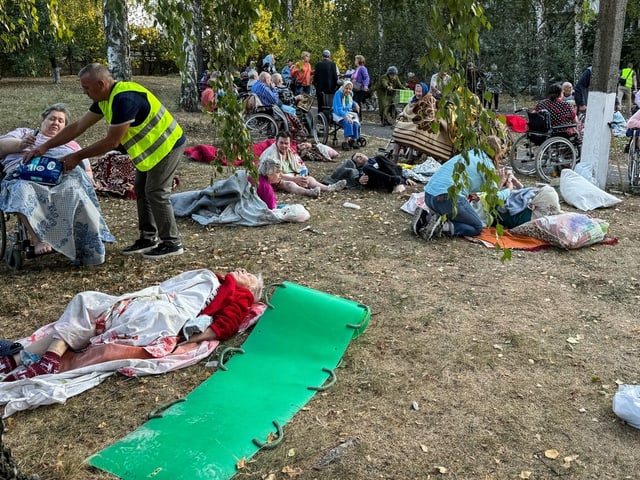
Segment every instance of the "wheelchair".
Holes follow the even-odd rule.
[[[20,219],[17,214],[9,213],[0,210],[0,256],[5,262],[9,269],[16,271],[21,269],[24,263],[24,259],[31,259],[36,257],[35,251],[29,239],[26,227]],[[0,181],[4,178],[5,174],[3,169],[0,166]]]
[[[290,131],[289,123],[282,109],[276,106],[263,106],[255,94],[248,94],[244,96],[243,102],[245,105],[245,116],[244,125],[251,138],[254,143],[260,142],[270,138],[275,138],[280,131]],[[310,111],[313,103],[313,97],[307,96],[295,106],[296,112],[296,116],[306,136],[317,143],[318,139],[314,118]]]
[[[341,125],[333,120],[332,103],[333,105],[334,94],[323,93],[323,108],[318,113],[316,119],[316,131],[319,142],[326,145],[330,137],[335,148],[338,142],[338,132],[343,129]],[[365,147],[367,143],[366,137],[360,136],[357,142],[360,147]]]
[[[567,168],[573,169],[579,160],[580,152],[580,138],[578,134],[570,138],[561,135],[558,131],[569,128],[576,128],[577,124],[571,124],[551,126],[550,113],[545,110],[538,111],[526,110],[528,118],[527,125],[527,132],[514,142],[509,154],[510,164],[515,172],[522,175],[532,175],[536,173],[543,180],[550,184],[553,177],[557,177],[562,169]],[[516,113],[524,111],[524,109],[520,109]]]

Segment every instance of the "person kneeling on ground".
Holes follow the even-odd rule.
[[[385,157],[380,155],[369,159],[365,154],[359,152],[352,155],[351,159],[346,160],[334,170],[332,174],[324,179],[324,183],[330,183],[342,180],[346,180],[348,188],[364,187],[368,189],[383,189],[392,193],[401,193],[405,191],[405,184],[411,185],[415,184],[410,180],[405,180],[402,176],[402,168]]]
[[[12,381],[60,372],[62,355],[69,349],[79,350],[95,344],[116,343],[145,347],[150,356],[161,357],[170,354],[180,341],[188,343],[197,343],[207,340],[224,340],[235,334],[255,301],[260,298],[263,288],[263,279],[240,268],[223,276],[203,269],[183,273],[160,284],[132,294],[117,297],[97,292],[81,292],[74,296],[59,319],[53,325],[53,334],[27,347],[28,353],[42,356],[36,362],[24,367],[21,352],[0,357],[0,374],[8,374],[3,381]]]
[[[489,136],[487,140],[488,152],[471,150],[468,153],[468,163],[461,154],[456,155],[443,164],[434,174],[425,187],[425,204],[434,215],[423,209],[418,209],[413,219],[412,228],[413,233],[426,240],[431,240],[444,234],[451,236],[477,236],[482,232],[483,226],[482,221],[470,204],[467,199],[469,192],[478,192],[489,182],[494,182],[478,167],[481,165],[490,172],[499,172],[500,181],[498,197],[505,201],[515,186],[510,175],[506,175],[503,170],[498,171],[498,166],[502,157],[506,154],[507,149],[503,147],[502,140],[496,136]],[[456,199],[449,198],[448,189],[454,185],[454,173],[462,167],[466,171],[468,182],[462,189]],[[456,213],[454,217],[454,201]]]
[[[346,181],[342,180],[329,185],[324,185],[308,174],[308,170],[297,153],[291,148],[291,134],[287,131],[280,131],[276,137],[276,142],[265,150],[260,156],[259,170],[261,164],[269,159],[279,163],[281,167],[282,177],[280,181],[274,185],[276,189],[305,196],[316,198],[323,192],[335,192],[344,189],[346,185]]]

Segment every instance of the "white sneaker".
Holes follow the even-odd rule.
[[[330,192],[336,192],[342,190],[346,187],[347,183],[345,179],[342,179],[337,182],[330,185],[328,187],[327,191]]]
[[[404,185],[402,184],[398,184],[393,188],[392,193],[395,194],[403,193],[406,189]]]
[[[312,189],[307,190],[309,191],[308,197],[309,196],[312,198],[318,198],[320,195],[321,191],[320,187],[316,187]]]

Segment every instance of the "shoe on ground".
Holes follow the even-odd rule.
[[[395,186],[392,191],[393,194],[399,194],[405,192],[406,188],[403,184],[399,184]]]
[[[426,210],[418,207],[415,212],[413,217],[411,226],[411,230],[414,235],[419,236],[419,233],[422,228],[427,225],[431,217],[430,213]]]
[[[312,189],[310,189],[308,190],[309,194],[307,195],[310,196],[312,198],[318,198],[320,195],[321,191],[320,187],[316,187]]]
[[[154,248],[158,245],[158,240],[152,239],[148,239],[140,238],[131,245],[123,249],[121,253],[124,255],[131,255],[139,253],[144,253]]]
[[[348,142],[351,149],[359,149],[360,147],[356,140],[352,138],[350,138]]]
[[[163,242],[155,247],[145,252],[143,255],[144,258],[155,259],[160,259],[165,257],[174,256],[180,255],[184,253],[183,245],[181,244],[174,245]]]
[[[427,240],[432,240],[436,238],[439,238],[442,234],[443,223],[440,215],[435,214],[431,216],[428,222],[423,228],[419,230],[419,235],[422,239]]]
[[[347,142],[343,142],[342,145],[342,150],[347,151],[351,150],[351,147],[349,143]]]
[[[344,179],[342,179],[335,183],[329,185],[327,191],[330,192],[335,192],[343,190],[346,186],[348,182]]]

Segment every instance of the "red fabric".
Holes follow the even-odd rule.
[[[517,115],[501,115],[506,119],[506,124],[513,132],[520,133],[525,133],[527,130],[527,123],[526,119]]]
[[[237,285],[234,277],[227,274],[224,278],[217,274],[221,284],[212,302],[203,309],[201,313],[212,317],[213,321],[210,327],[214,332],[218,340],[224,340],[229,338],[237,332],[241,323],[246,316],[254,302],[254,296],[247,288]]]
[[[4,382],[10,382],[27,378],[32,378],[36,376],[48,374],[54,374],[59,372],[61,367],[61,357],[56,353],[48,350],[38,361],[28,366],[28,367],[17,370],[5,377]]]
[[[210,163],[217,157],[218,151],[216,146],[199,144],[193,147],[189,147],[184,149],[183,153],[188,156],[193,160],[199,162]],[[255,143],[250,147],[255,155],[254,163],[257,165],[260,155],[270,146],[275,143],[275,139],[267,139],[263,141]],[[297,154],[297,146],[295,142],[292,142],[291,147]],[[235,166],[243,165],[241,160],[235,160]],[[221,165],[227,165],[225,160],[221,159]]]
[[[190,156],[193,160],[201,162],[210,163],[217,155],[217,151],[216,147],[208,145],[200,145],[195,145],[197,146],[187,148],[184,150],[184,154]]]

